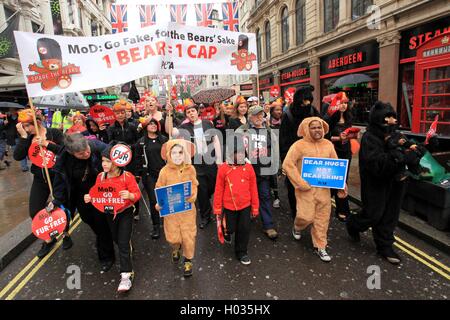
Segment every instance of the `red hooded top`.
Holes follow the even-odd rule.
[[[248,163],[241,165],[231,165],[227,163],[224,163],[219,166],[217,175],[216,182],[213,206],[214,214],[218,215],[222,213],[222,208],[234,211],[238,211],[251,206],[252,215],[256,216],[259,211],[259,205],[258,192],[255,173],[252,165]]]

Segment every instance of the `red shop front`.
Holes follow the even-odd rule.
[[[450,136],[450,32],[449,32],[424,42],[417,50],[417,54],[415,63],[414,94],[414,100],[412,116],[412,133],[426,133],[437,115],[438,119],[437,133],[446,136]]]

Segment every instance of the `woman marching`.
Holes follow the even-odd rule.
[[[146,133],[141,139],[139,139],[135,147],[136,153],[136,164],[137,175],[141,177],[146,192],[149,198],[151,215],[153,226],[152,238],[157,240],[160,236],[160,228],[161,220],[158,212],[155,207],[156,201],[154,190],[160,171],[166,164],[161,155],[161,150],[162,146],[168,139],[161,132],[160,123],[155,119],[152,118],[148,120],[143,119],[142,126]]]
[[[134,175],[117,166],[112,162],[110,157],[111,147],[107,147],[102,153],[102,164],[103,172],[98,175],[96,183],[107,182],[114,183],[120,187],[120,198],[125,201],[124,208],[119,211],[116,215],[109,212],[104,212],[107,214],[106,219],[110,229],[113,240],[117,244],[119,251],[121,280],[118,288],[118,292],[126,292],[131,289],[134,276],[132,264],[132,250],[131,239],[133,227],[133,213],[135,209],[134,204],[139,201],[141,194]],[[92,200],[89,194],[84,194],[84,203],[88,203]]]
[[[235,130],[241,126],[247,124],[248,120],[247,121],[248,109],[248,104],[244,97],[239,95],[236,99],[235,104],[235,112],[233,116],[231,118],[229,124],[229,128]]]
[[[37,124],[36,128],[33,120],[33,110],[26,109],[19,112],[17,127],[18,134],[20,138],[14,152],[14,159],[19,162],[27,157],[30,146],[34,143],[39,144],[55,154],[58,154],[63,145],[63,135],[60,130],[52,128],[45,128],[43,124],[43,119],[40,114],[36,114]],[[50,194],[49,184],[45,174],[44,169],[32,164],[31,171],[34,177],[30,192],[29,201],[29,213],[32,220],[38,212],[46,207]],[[56,242],[56,238],[43,244],[37,255],[40,259],[48,254]],[[64,235],[62,248],[66,250],[72,247],[72,240],[67,232],[70,226],[68,222]],[[50,180],[52,181],[54,177],[54,171],[49,169]]]

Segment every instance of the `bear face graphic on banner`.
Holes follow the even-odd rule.
[[[256,59],[256,55],[253,53],[249,53],[248,50],[248,37],[245,35],[239,35],[238,42],[238,50],[236,54],[236,52],[232,53],[233,60],[231,60],[231,65],[236,65],[238,70],[241,71],[245,69],[245,70],[249,71],[253,68],[253,63]]]

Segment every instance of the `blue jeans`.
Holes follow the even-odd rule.
[[[20,161],[20,165],[22,170],[27,169],[28,169],[28,165],[27,158],[26,156],[24,159]],[[12,146],[12,151],[14,152],[16,146],[19,142],[19,138],[17,138],[16,137],[15,144],[16,145]]]
[[[0,161],[3,160],[6,150],[6,140],[2,139],[0,139]]]
[[[257,183],[258,187],[259,204],[260,206],[259,211],[260,215],[263,225],[264,230],[273,229],[274,225],[272,217],[271,206],[270,183],[270,179],[258,179]]]

